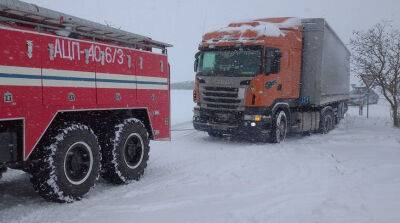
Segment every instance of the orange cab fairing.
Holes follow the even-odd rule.
[[[250,85],[245,94],[245,106],[250,107],[267,107],[272,105],[276,100],[283,99],[296,99],[299,97],[301,66],[301,60],[302,38],[301,25],[296,22],[294,18],[283,18],[271,18],[259,19],[246,22],[232,23],[227,27],[220,30],[205,34],[201,43],[199,49],[209,48],[230,47],[253,46],[260,46],[264,48],[279,48],[282,54],[281,61],[281,68],[279,73],[266,75],[264,74],[258,74],[251,80]],[[270,88],[266,88],[266,83],[274,83]],[[198,92],[197,88],[194,92]],[[199,86],[196,83],[196,88]]]

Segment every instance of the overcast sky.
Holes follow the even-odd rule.
[[[148,36],[156,40],[167,42],[175,46],[168,51],[172,70],[172,82],[188,80],[193,80],[194,76],[193,67],[193,59],[199,43],[204,32],[226,26],[228,22],[254,18],[292,16],[297,17],[324,17],[346,44],[348,43],[353,31],[366,29],[374,24],[383,20],[392,20],[396,26],[400,26],[400,0],[336,0],[332,1],[316,0],[248,0],[244,1],[222,0],[101,0],[24,0],[34,4],[102,23],[106,23],[131,32]]]

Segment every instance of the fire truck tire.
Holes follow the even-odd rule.
[[[322,134],[326,134],[332,130],[334,129],[335,125],[335,121],[333,112],[330,110],[326,110],[322,113],[320,123],[320,128],[319,132]]]
[[[270,135],[270,139],[271,143],[279,143],[285,140],[288,130],[288,122],[286,113],[284,111],[280,110],[281,111],[277,111],[275,115],[272,123]]]
[[[148,133],[145,127],[141,121],[137,119],[127,119],[122,123],[115,126],[114,131],[109,134],[101,140],[102,150],[102,167],[101,176],[108,182],[116,184],[125,184],[130,182],[133,180],[138,181],[144,173],[149,157],[149,149],[150,151]]]
[[[61,128],[51,137],[48,143],[44,143],[40,150],[42,155],[38,162],[34,164],[31,170],[31,181],[35,190],[43,197],[47,200],[62,203],[81,199],[95,184],[99,177],[101,157],[99,144],[96,136],[89,127],[81,124],[67,124],[66,127]]]

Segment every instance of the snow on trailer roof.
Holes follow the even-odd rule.
[[[298,29],[301,25],[301,19],[292,17],[281,17],[279,18],[271,18],[259,19],[247,21],[231,23],[227,27],[214,31],[205,34],[203,38],[203,42],[211,44],[213,43],[234,41],[243,42],[249,41],[256,40],[261,37],[276,37],[285,36],[285,30],[290,29]]]
[[[79,35],[102,40],[143,47],[151,47],[161,49],[165,49],[173,46],[169,44],[153,40],[148,37],[132,33],[97,23],[59,12],[55,11],[17,0],[0,0],[0,21],[8,22],[10,21],[41,27],[47,29],[52,30],[59,35],[68,35],[72,33]]]

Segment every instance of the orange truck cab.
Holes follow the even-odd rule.
[[[196,74],[193,98],[195,103],[193,122],[195,129],[208,132],[209,136],[218,137],[233,134],[247,136],[256,136],[260,139],[269,139],[273,142],[278,143],[285,139],[287,132],[296,132],[300,133],[321,131],[325,133],[334,128],[347,110],[346,102],[349,96],[349,60],[350,54],[346,47],[330,27],[324,19],[270,18],[228,24],[229,26],[213,32],[206,33],[200,43],[194,66]]]

